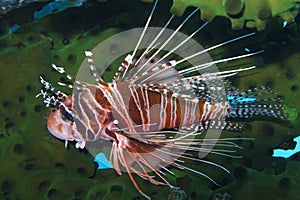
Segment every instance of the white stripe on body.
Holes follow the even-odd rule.
[[[105,91],[105,93],[108,93],[110,98],[107,98],[109,102],[110,102],[114,109],[124,120],[128,126],[129,132],[133,133],[136,132],[134,128],[134,126],[128,111],[124,102],[124,100],[117,87],[117,84],[109,84],[110,92],[110,94],[109,91]]]
[[[136,106],[137,106],[137,107],[139,111],[141,120],[142,120],[142,124],[141,124],[143,128],[143,132],[144,131],[146,130],[145,125],[146,124],[147,124],[143,114],[144,114],[142,108],[140,101],[139,95],[135,87],[131,88],[133,87],[129,87],[129,88],[131,95],[132,96]],[[138,125],[140,125],[139,123]]]
[[[150,108],[148,95],[148,91],[147,89],[145,90],[141,88],[142,96],[145,106],[146,104],[145,109],[148,122],[147,124],[143,124],[143,127],[144,131],[149,131],[150,129],[151,120],[150,115]]]

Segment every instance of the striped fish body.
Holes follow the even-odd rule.
[[[83,135],[80,137],[86,141],[94,141],[101,138],[101,134],[113,136],[113,128],[124,129],[131,133],[147,131],[159,131],[165,129],[183,130],[181,131],[191,130],[206,129],[205,125],[207,120],[225,118],[230,111],[229,103],[225,102],[212,104],[201,98],[194,97],[193,100],[178,96],[174,96],[173,92],[162,89],[152,90],[146,88],[136,87],[132,87],[128,82],[120,82],[114,86],[110,84],[104,89],[94,85],[89,85],[86,91],[81,91],[73,95],[73,102],[72,109],[77,111],[76,115],[79,120],[76,120],[77,129],[81,130],[77,133]]]
[[[287,117],[284,111],[284,106],[278,103],[282,100],[273,97],[265,98],[263,94],[270,95],[268,90],[256,89],[246,91],[240,91],[236,89],[228,91],[227,101],[212,103],[203,98],[189,95],[179,95],[175,92],[166,88],[157,88],[153,89],[149,88],[133,86],[127,81],[123,82],[121,81],[114,84],[110,83],[100,87],[96,85],[92,85],[86,84],[84,90],[80,90],[67,97],[62,103],[62,105],[53,111],[48,118],[48,130],[56,137],[68,141],[78,141],[76,147],[83,148],[87,141],[96,141],[100,139],[112,140],[119,143],[117,135],[123,135],[122,139],[128,138],[132,134],[147,132],[154,132],[159,134],[161,130],[171,129],[175,131],[182,131],[186,132],[195,131],[199,131],[211,128],[219,129],[240,130],[241,128],[238,123],[233,123],[224,119],[248,119],[257,116],[262,116],[286,120]],[[70,120],[67,115],[72,115],[66,111],[65,108],[73,112],[74,119]],[[257,93],[261,95],[261,100]]]

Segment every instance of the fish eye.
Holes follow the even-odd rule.
[[[66,119],[73,122],[74,120],[74,119],[71,113],[67,112],[66,111],[64,115],[63,115],[65,118]]]
[[[66,110],[64,106],[61,105],[59,108],[61,114],[63,119],[69,120],[69,121],[73,122],[74,120],[74,119],[71,113]]]

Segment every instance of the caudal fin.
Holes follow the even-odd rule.
[[[256,118],[271,119],[275,119],[284,120],[288,121],[289,119],[288,113],[285,111],[285,107],[283,103],[281,98],[273,91],[264,87],[260,87],[262,88],[258,88],[250,89],[245,91],[237,89],[232,89],[232,88],[227,91],[227,98],[230,103],[230,112],[228,116],[231,119],[237,118],[246,119]]]

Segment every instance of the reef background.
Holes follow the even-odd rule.
[[[104,39],[121,31],[137,27],[143,27],[153,4],[137,1],[110,0],[106,2],[90,1],[80,7],[70,8],[44,17],[38,20],[34,19],[33,14],[49,2],[35,2],[11,11],[0,17],[0,89],[1,93],[0,116],[0,199],[136,199],[142,199],[135,189],[126,174],[119,176],[112,170],[102,170],[95,172],[96,166],[91,155],[85,150],[78,151],[71,142],[66,150],[63,141],[57,140],[48,133],[46,126],[46,119],[50,110],[44,107],[41,98],[35,98],[41,87],[38,77],[41,75],[54,84],[58,81],[67,82],[66,78],[54,71],[50,66],[53,63],[64,66],[67,71],[74,75],[84,59],[84,51],[92,49]],[[292,139],[300,134],[299,118],[292,124],[282,124],[278,121],[268,122],[259,121],[247,123],[247,130],[240,133],[224,132],[224,136],[235,137],[239,136],[255,138],[255,141],[244,141],[239,144],[245,148],[238,153],[243,155],[243,159],[232,159],[209,156],[210,159],[228,168],[233,173],[229,175],[214,169],[205,169],[203,171],[225,186],[217,188],[203,178],[187,172],[174,170],[177,175],[172,181],[186,192],[188,199],[216,199],[213,195],[227,193],[234,199],[264,199],[268,200],[287,199],[298,199],[300,188],[300,157],[299,153],[288,159],[272,157],[274,148],[294,148]],[[224,57],[241,52],[245,48],[262,49],[266,51],[261,55],[231,63],[230,67],[258,65],[254,72],[244,73],[230,81],[238,88],[248,88],[264,85],[272,88],[281,95],[286,105],[299,111],[300,88],[300,17],[296,16],[293,22],[284,27],[282,18],[270,18],[265,29],[252,37],[212,52],[214,58]],[[216,16],[214,20],[195,38],[205,47],[254,31],[254,29],[233,30],[228,19]],[[155,186],[145,181],[138,180],[140,187],[154,199],[167,199],[170,192],[168,187]],[[170,15],[171,1],[161,1],[152,21],[152,26],[162,26]],[[200,21],[199,16],[195,16],[183,30],[188,33],[197,28]],[[20,28],[9,34],[9,30],[15,24],[19,24]],[[112,55],[118,49],[118,44],[110,47]],[[67,93],[72,91],[65,88],[59,88]],[[112,74],[114,70],[109,70],[107,76]],[[174,20],[179,23],[184,17]],[[184,15],[193,9],[188,8]]]

